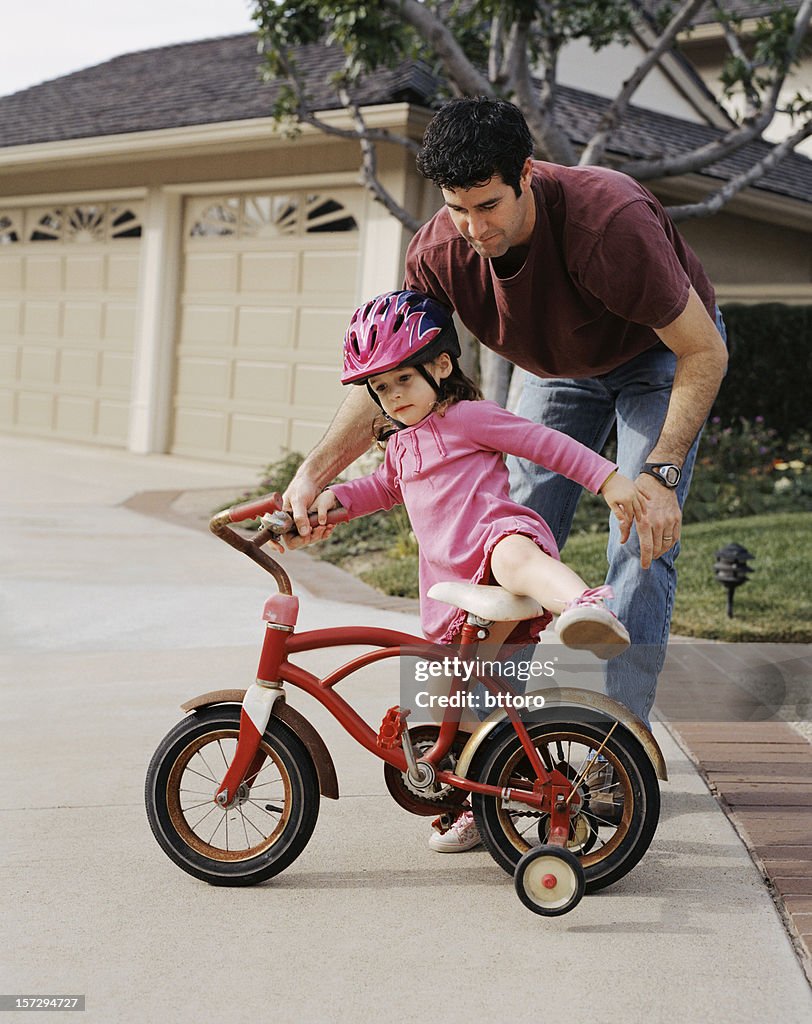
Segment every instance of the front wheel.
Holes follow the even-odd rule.
[[[625,727],[618,725],[604,746],[599,759],[595,755],[612,727],[604,721],[583,719],[572,709],[553,709],[566,715],[564,719],[527,723],[528,732],[547,770],[557,769],[576,785],[581,801],[570,822],[569,850],[578,856],[585,875],[587,893],[597,891],[619,880],[637,864],[652,841],[659,817],[660,798],[656,773],[642,746]],[[523,854],[547,840],[550,816],[527,807],[503,806],[503,800],[474,793],[472,800],[474,816],[485,846],[500,866],[512,875]],[[479,781],[501,788],[532,788],[534,774],[520,741],[512,726],[507,724],[493,733],[479,760],[476,776]]]
[[[148,820],[158,842],[166,854],[187,873],[215,885],[241,886],[259,883],[286,869],[304,849],[312,834],[319,811],[320,793],[315,765],[303,743],[284,723],[272,716],[262,737],[259,753],[265,757],[257,771],[261,757],[254,762],[255,774],[241,785],[235,803],[226,810],[213,801],[236,749],[241,709],[235,705],[216,705],[188,715],[165,737],[154,754],[146,775],[145,797]]]

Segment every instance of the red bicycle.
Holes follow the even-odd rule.
[[[211,531],[273,575],[279,591],[267,600],[262,617],[266,624],[256,681],[247,689],[219,690],[200,695],[182,705],[186,715],[159,744],[147,772],[145,794],[148,819],[161,849],[185,872],[215,885],[251,885],[280,873],[302,853],[315,827],[321,798],[338,799],[339,789],[333,760],[317,730],[287,702],[285,685],[298,687],[317,699],[362,746],[383,761],[387,789],[398,803],[412,813],[436,817],[447,827],[469,797],[484,845],[503,869],[513,876],[520,900],[536,913],[554,917],[572,910],[586,892],[602,889],[625,875],[638,863],[652,840],[659,817],[659,779],[667,779],[663,756],[653,736],[631,712],[605,696],[573,688],[543,690],[534,695],[532,714],[521,708],[511,688],[495,675],[451,680],[449,694],[463,694],[478,680],[501,706],[470,733],[460,729],[460,708],[449,701],[441,723],[406,727],[409,710],[394,706],[376,731],[335,691],[338,684],[366,665],[425,649],[427,658],[439,658],[438,648],[415,636],[383,628],[339,627],[296,633],[298,606],[287,572],[261,546],[293,527],[276,494],[222,511],[210,521]],[[431,594],[468,612],[460,642],[466,657],[473,659],[493,623],[537,616],[538,605],[494,587],[446,582]],[[351,645],[373,648],[319,679],[290,660],[298,652]],[[234,530],[231,525],[258,517],[263,526],[252,538]],[[347,519],[344,510],[329,513],[332,523]]]

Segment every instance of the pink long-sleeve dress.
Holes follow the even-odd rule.
[[[454,643],[467,613],[426,596],[432,585],[443,580],[489,584],[491,551],[502,538],[515,533],[528,536],[549,555],[559,559],[558,547],[546,522],[533,511],[510,500],[508,473],[502,456],[507,452],[533,461],[563,475],[596,493],[616,466],[569,436],[512,414],[492,401],[463,401],[450,406],[443,415],[433,412],[415,425],[401,429],[388,439],[384,462],[373,474],[331,487],[352,518],[405,504],[419,545],[419,578],[421,625],[426,638],[437,643]],[[511,644],[535,639],[550,620],[549,614],[519,625],[510,638]]]

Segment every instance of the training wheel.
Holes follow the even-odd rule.
[[[522,903],[532,911],[543,916],[558,916],[569,912],[580,902],[585,890],[585,875],[579,859],[567,849],[549,844],[532,848],[523,855],[516,866],[514,877],[515,888]]]

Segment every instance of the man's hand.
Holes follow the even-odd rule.
[[[636,518],[642,568],[648,569],[653,559],[658,558],[671,549],[680,538],[682,515],[675,492],[665,487],[648,474],[641,474],[635,481],[636,487],[647,501],[642,515]]]
[[[288,549],[292,550],[327,539],[333,531],[335,524],[325,524],[311,527],[308,516],[308,511],[314,508],[320,488],[310,476],[300,470],[293,479],[283,495],[283,510],[289,512],[293,517],[298,533],[288,533],[281,538]],[[278,550],[283,550],[280,546]]]

